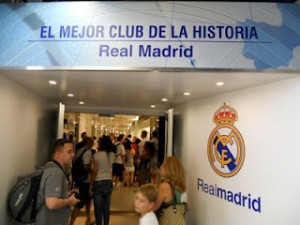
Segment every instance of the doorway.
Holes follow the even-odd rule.
[[[147,140],[151,141],[151,133],[156,130],[159,135],[158,138],[159,149],[163,149],[158,151],[158,157],[159,165],[161,164],[164,158],[165,146],[165,117],[159,116],[120,114],[95,113],[64,112],[64,126],[63,130],[67,137],[74,136],[74,144],[75,144],[81,141],[81,133],[86,132],[88,136],[93,137],[97,140],[103,135],[107,135],[117,138],[120,134],[124,134],[127,138],[131,134],[131,141],[135,138],[141,138],[141,134],[144,130],[148,132]],[[135,212],[134,205],[135,193],[138,187],[137,183],[132,187],[122,185],[118,188],[114,188],[112,195],[111,208],[110,206],[111,214],[111,224],[117,225],[120,224],[138,224],[139,215]],[[85,225],[85,212],[83,208],[75,222],[75,225]],[[91,211],[92,221],[94,220],[93,211],[94,209],[92,205]]]

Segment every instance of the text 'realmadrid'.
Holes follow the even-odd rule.
[[[200,190],[205,193],[216,197],[243,207],[247,208],[256,212],[262,213],[261,212],[261,199],[260,197],[256,198],[252,198],[251,194],[250,193],[246,194],[246,195],[241,192],[234,192],[220,187],[219,188],[217,184],[212,185],[207,183],[202,179],[198,178],[198,185],[197,183],[198,190]]]

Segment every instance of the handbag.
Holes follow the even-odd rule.
[[[173,190],[175,202],[175,204],[174,204],[162,209],[159,216],[158,220],[160,225],[186,225],[185,212],[186,214],[186,204],[184,203],[178,203],[176,199],[175,192],[173,185],[170,184]]]
[[[161,216],[159,218],[159,224],[162,225],[186,225],[185,215],[186,211],[186,204],[184,203],[177,203],[177,204],[169,206],[169,207],[163,209],[162,212]]]

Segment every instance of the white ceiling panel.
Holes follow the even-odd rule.
[[[295,73],[276,72],[238,72],[228,71],[224,72],[218,71],[130,71],[108,71],[86,70],[0,70],[0,75],[3,75],[38,95],[56,102],[61,102],[66,105],[66,111],[81,112],[111,113],[157,115],[162,114],[168,109],[186,103],[195,99],[205,98],[255,86],[290,78],[300,75]],[[56,80],[57,85],[49,85],[48,80]],[[224,82],[224,86],[219,87],[215,85],[220,81]],[[183,92],[190,92],[191,96],[184,96]],[[69,92],[75,95],[73,97],[68,97]],[[162,98],[168,98],[166,102],[161,101]],[[79,101],[83,101],[85,105],[79,105]],[[155,108],[150,108],[151,105],[155,105]]]

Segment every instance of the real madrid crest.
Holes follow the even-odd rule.
[[[208,143],[208,158],[211,165],[215,172],[219,175],[223,177],[231,177],[237,174],[240,170],[243,164],[245,157],[245,147],[243,139],[240,133],[234,125],[233,126],[234,122],[238,120],[238,116],[236,110],[228,106],[224,102],[224,105],[222,106],[215,112],[213,120],[216,124],[216,128],[211,132]]]

